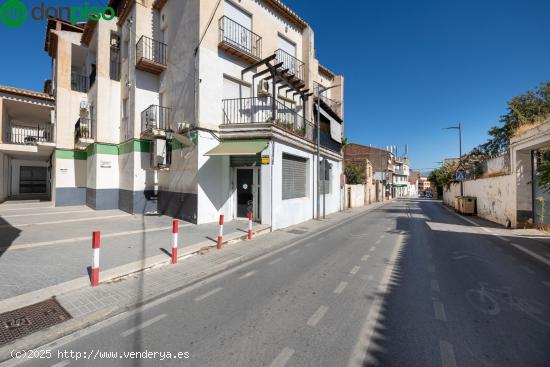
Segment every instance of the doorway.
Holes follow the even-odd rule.
[[[260,220],[259,209],[259,187],[258,169],[250,167],[251,168],[236,168],[236,218],[247,218],[249,209],[253,211],[253,220]]]
[[[20,166],[19,191],[20,194],[47,194],[47,167],[35,166]]]

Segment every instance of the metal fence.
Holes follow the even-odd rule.
[[[142,131],[149,129],[157,129],[166,130],[170,128],[171,124],[171,118],[172,108],[164,107],[156,105],[151,105],[141,113],[142,127]]]
[[[79,118],[79,119],[75,125],[75,142],[79,139],[93,139],[93,137],[92,130],[94,121],[92,119],[86,118]]]
[[[48,124],[36,124],[35,126],[23,125],[11,125],[7,131],[7,140],[9,143],[16,144],[32,145],[41,142],[41,143],[48,142],[53,142],[53,132],[52,125]]]
[[[304,66],[305,64],[294,56],[281,49],[277,49],[275,52],[276,57],[275,59],[277,63],[283,62],[282,69],[288,69],[288,73],[293,75],[300,80],[304,80]]]
[[[220,42],[226,43],[237,49],[253,56],[256,58],[261,59],[262,49],[262,37],[261,37],[242,25],[227,17],[224,16],[219,19],[219,32]]]
[[[143,35],[141,36],[136,45],[136,58],[138,62],[142,59],[152,61],[158,64],[167,65],[167,45],[164,43]]]
[[[85,93],[88,91],[89,87],[89,81],[87,76],[75,73],[71,73],[71,90]]]

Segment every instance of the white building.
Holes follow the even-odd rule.
[[[409,163],[407,158],[395,157],[394,160],[394,169],[392,177],[392,197],[402,197],[409,196]]]
[[[132,213],[158,212],[198,223],[214,222],[223,213],[227,219],[243,218],[251,208],[255,219],[276,229],[314,218],[316,204],[316,115],[320,115],[320,154],[327,167],[320,188],[325,187],[326,214],[341,209],[341,193],[343,114],[343,78],[322,66],[315,57],[313,32],[307,23],[278,0],[202,1],[158,0],[111,0],[108,4],[116,10],[117,17],[112,20],[91,21],[82,27],[52,18],[48,23],[45,48],[52,58],[52,95],[55,99],[55,153],[50,162],[52,169],[51,196],[57,206],[85,204],[95,209],[119,208]],[[315,108],[319,86],[331,88],[320,99],[320,111]]]

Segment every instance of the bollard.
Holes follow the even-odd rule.
[[[177,262],[178,241],[179,222],[177,219],[173,219],[172,228],[173,237],[172,246],[172,264],[176,264]]]
[[[91,283],[92,287],[98,286],[99,282],[99,264],[100,252],[99,254],[100,248],[100,232],[95,230],[92,234],[92,239],[93,259],[91,271]]]
[[[248,214],[248,240],[251,240],[252,238],[252,211],[249,211]]]
[[[219,234],[217,240],[217,249],[221,249],[222,247],[223,228],[224,220],[224,215],[222,214],[219,219],[219,226],[220,224]]]

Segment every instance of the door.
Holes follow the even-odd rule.
[[[237,186],[237,217],[246,218],[248,214],[248,209],[253,210],[254,198],[253,192],[254,188],[254,170],[250,168],[238,168],[236,171],[237,180],[236,178]]]
[[[20,166],[19,194],[32,193],[47,193],[47,167],[25,166]]]

